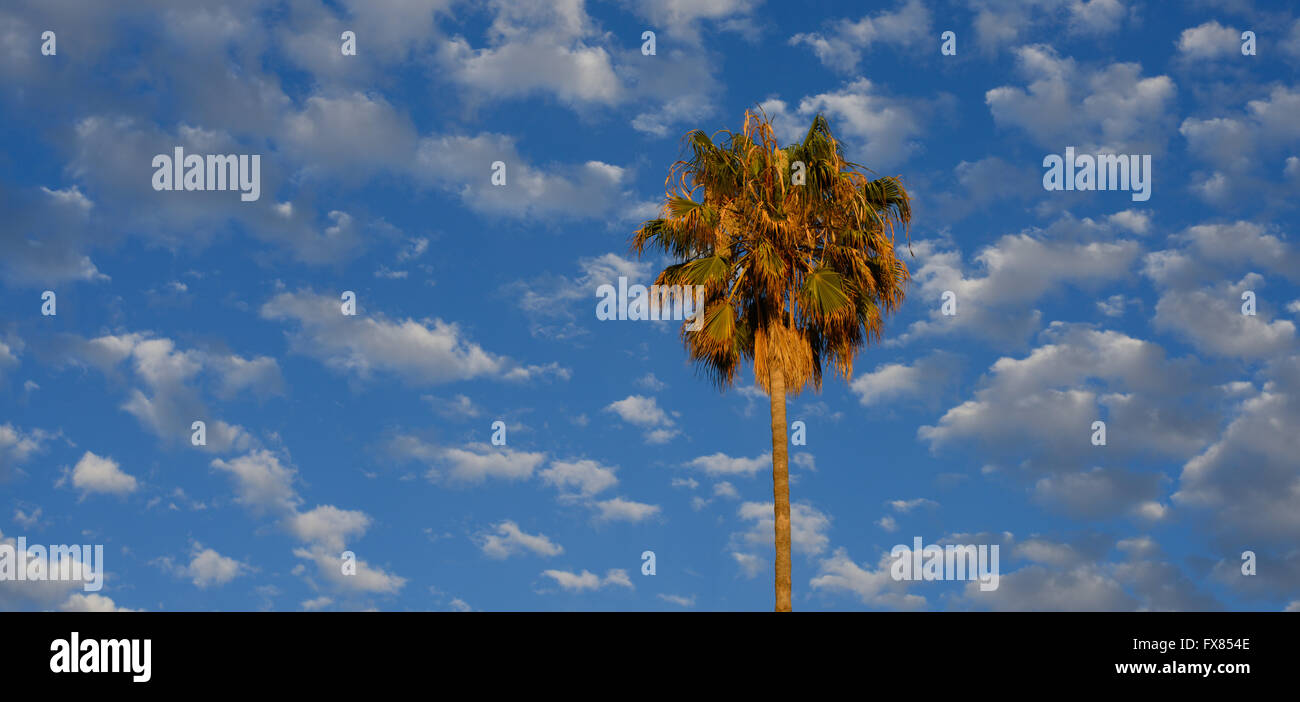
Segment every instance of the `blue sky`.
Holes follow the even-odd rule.
[[[24,0],[0,8],[0,209],[0,540],[105,545],[105,588],[90,595],[74,583],[0,582],[0,609],[767,610],[772,603],[768,404],[749,374],[721,395],[686,362],[674,322],[597,321],[595,288],[620,276],[647,284],[666,261],[629,255],[628,236],[656,212],[685,132],[740,127],[745,109],[761,105],[788,142],[822,112],[854,161],[904,180],[913,199],[909,298],[880,343],[858,356],[853,377],[791,400],[788,419],[807,423],[807,445],[792,447],[795,610],[1300,610],[1300,345],[1300,254],[1293,232],[1300,181],[1300,16],[1284,3],[997,0],[864,3],[647,0],[643,2],[258,1],[106,4]],[[888,549],[919,536],[926,542],[1000,545],[1001,586],[989,593],[968,582],[897,582],[889,575]],[[155,192],[151,159],[179,145],[189,153],[261,154],[261,198],[243,203],[235,192]],[[1044,191],[1043,157],[1066,150],[1152,156],[1152,193]],[[193,420],[207,422],[207,445],[190,445]],[[358,315],[340,314],[341,292],[356,292]],[[1106,446],[1091,444],[1093,421],[1107,422]],[[506,163],[507,185],[491,185],[492,162]],[[57,315],[40,313],[45,290],[57,293]],[[341,575],[342,551],[356,554],[357,574]],[[356,32],[356,56],[341,53],[342,32]],[[1256,575],[1240,573],[1244,550],[1257,554]],[[505,447],[490,443],[496,420],[507,424]],[[956,294],[957,315],[941,314],[943,292]],[[956,34],[956,55],[939,52],[945,31]],[[644,550],[656,553],[656,574],[641,573]],[[655,31],[655,55],[642,54],[642,32]],[[1255,32],[1256,54],[1242,55],[1243,31]],[[1243,292],[1255,293],[1256,315],[1241,313]],[[56,54],[41,54],[45,30],[55,32]]]

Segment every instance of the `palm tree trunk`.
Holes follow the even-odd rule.
[[[786,397],[783,373],[779,363],[772,363],[769,367],[769,383],[771,419],[774,498],[775,562],[775,574],[776,612],[791,612],[792,583],[791,570],[791,526],[789,496],[788,447],[786,433]]]

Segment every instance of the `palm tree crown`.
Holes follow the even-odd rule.
[[[801,143],[779,148],[770,122],[761,114],[748,112],[741,133],[723,131],[721,144],[699,130],[687,135],[691,158],[674,163],[666,183],[668,189],[662,217],[645,222],[633,237],[633,249],[640,257],[648,244],[681,261],[661,271],[655,283],[706,286],[706,310],[702,333],[682,332],[691,356],[722,388],[733,384],[741,359],[753,361],[757,383],[768,391],[767,368],[772,362],[781,364],[789,391],[798,393],[810,380],[819,391],[826,359],[846,378],[851,378],[854,356],[866,341],[880,338],[884,316],[900,307],[910,275],[904,261],[895,255],[894,230],[910,222],[909,197],[897,177],[870,179],[844,158],[826,120],[818,115]],[[793,182],[802,171],[804,184]]]

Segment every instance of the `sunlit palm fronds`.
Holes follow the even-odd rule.
[[[682,332],[690,356],[723,388],[733,383],[741,361],[754,362],[757,383],[767,391],[766,367],[780,361],[788,391],[797,393],[810,384],[820,390],[824,368],[831,367],[846,378],[851,377],[855,355],[866,342],[880,339],[885,317],[900,307],[909,277],[908,267],[895,251],[896,235],[906,234],[911,218],[910,199],[897,177],[871,178],[861,166],[846,160],[824,117],[817,116],[801,142],[780,148],[769,120],[760,112],[748,112],[741,132],[724,130],[711,137],[699,130],[685,135],[686,156],[671,167],[661,217],[644,223],[633,237],[632,248],[640,256],[647,248],[660,250],[679,263],[662,271],[656,283],[706,285],[706,320],[701,333]]]

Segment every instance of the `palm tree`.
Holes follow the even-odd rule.
[[[692,332],[683,324],[682,337],[690,357],[721,391],[732,385],[743,362],[752,362],[756,382],[770,398],[774,501],[776,611],[791,611],[791,545],[786,410],[786,394],[798,394],[810,385],[820,392],[825,362],[847,380],[851,379],[854,357],[866,342],[880,340],[884,317],[900,307],[910,275],[905,262],[895,255],[894,230],[910,224],[910,199],[897,177],[869,178],[860,166],[845,159],[827,121],[818,114],[802,142],[780,148],[769,118],[760,111],[746,111],[742,132],[720,131],[716,140],[698,129],[683,137],[691,155],[674,163],[665,182],[666,194],[660,218],[644,222],[632,238],[632,251],[640,258],[648,245],[677,261],[658,274],[656,285],[700,285],[705,291],[702,328]]]

